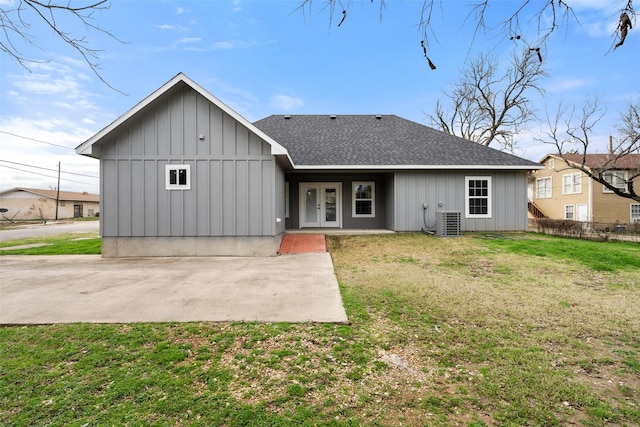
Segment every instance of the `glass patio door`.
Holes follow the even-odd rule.
[[[300,183],[300,228],[311,227],[333,227],[338,228],[341,226],[340,205],[340,183]]]

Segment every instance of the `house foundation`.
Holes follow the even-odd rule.
[[[177,257],[200,256],[204,257],[215,256],[277,256],[283,234],[274,236],[239,237],[235,236],[215,237],[102,237],[102,257],[107,258],[134,257]]]

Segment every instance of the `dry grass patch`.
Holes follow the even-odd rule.
[[[330,239],[338,279],[347,290],[358,294],[366,306],[374,307],[384,317],[398,325],[400,331],[381,339],[392,347],[415,346],[431,366],[455,367],[462,373],[452,382],[468,391],[458,408],[459,413],[444,414],[445,422],[464,424],[469,413],[482,415],[477,422],[506,423],[560,424],[577,419],[586,424],[603,425],[612,422],[640,424],[638,371],[635,367],[640,359],[640,269],[622,265],[607,271],[589,269],[586,257],[563,255],[545,256],[543,250],[532,254],[512,249],[511,245],[532,242],[553,251],[556,244],[566,244],[566,240],[527,235],[491,236],[470,236],[458,239],[442,239],[416,234],[387,236]],[[592,366],[606,378],[606,389],[586,375],[582,366]],[[624,246],[612,247],[602,243],[603,253],[615,250],[625,251]],[[569,241],[579,253],[583,241]],[[640,253],[631,247],[629,252],[640,261]],[[593,265],[600,265],[602,261],[596,258]]]

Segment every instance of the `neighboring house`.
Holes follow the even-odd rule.
[[[74,218],[99,215],[100,195],[84,192],[76,192],[62,191],[50,190],[27,188],[19,187],[0,192],[0,208],[7,209],[3,217],[14,220],[24,220],[41,219],[52,220],[56,218],[56,200],[59,196],[58,209],[58,219]]]
[[[456,137],[392,115],[291,115],[270,116],[253,124],[181,73],[76,149],[77,153],[100,159],[101,176],[103,256],[240,255],[276,255],[285,230],[302,228],[385,229],[397,231],[416,231],[435,228],[437,211],[461,211],[460,227],[464,231],[507,231],[527,229],[527,172],[542,166],[536,163]]]
[[[598,227],[604,227],[615,224],[630,224],[640,221],[640,202],[619,196],[602,184],[595,181],[579,170],[571,167],[582,163],[582,154],[565,154],[565,160],[557,154],[548,154],[541,161],[545,168],[533,172],[533,204],[546,216],[553,219],[567,219],[594,223]],[[635,154],[623,157],[616,164],[616,168],[605,172],[605,178],[616,187],[624,189],[626,180],[631,171],[637,171],[640,166],[640,155]],[[586,156],[585,166],[595,172],[602,169],[612,157],[607,154],[590,154]],[[640,177],[634,181],[635,189],[640,189]]]

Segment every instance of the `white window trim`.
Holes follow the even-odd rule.
[[[538,178],[536,181],[536,199],[543,199],[552,198],[553,188],[553,182],[552,177],[541,177],[543,178]],[[549,184],[548,193],[546,191],[544,196],[540,197],[539,187],[540,189],[539,183],[542,181],[547,181],[545,180],[549,180]]]
[[[190,165],[179,164],[166,164],[165,167],[165,190],[191,190],[191,180]],[[170,171],[178,171],[181,170],[186,170],[186,185],[174,184],[170,184]]]
[[[551,158],[552,159],[549,159],[548,165],[549,169],[555,169],[555,159]]]
[[[630,204],[630,223],[640,223],[640,204],[637,204],[634,203]],[[635,218],[634,219],[633,212],[633,208],[634,206],[637,207],[638,211],[638,216]]]
[[[611,173],[614,176],[619,176],[625,183],[627,180],[627,171],[613,170],[606,172],[605,171],[605,175],[607,172]],[[610,189],[603,184],[603,192],[606,193],[615,193]],[[622,191],[626,191],[626,185],[623,183],[622,187],[615,187],[618,188]],[[603,180],[604,178],[604,173],[603,175]]]
[[[361,181],[359,182],[352,182],[352,218],[375,218],[375,182],[371,181]],[[372,210],[371,214],[356,214],[356,192],[355,190],[357,185],[370,185],[372,189],[372,195],[371,199],[372,206]],[[360,200],[370,200],[368,199],[357,199]]]
[[[465,176],[465,218],[492,218],[492,176]],[[469,202],[470,198],[469,193],[469,182],[475,180],[487,180],[487,214],[469,214]]]
[[[564,205],[564,219],[571,220],[575,220],[576,218],[576,209],[575,205],[571,204],[567,204],[569,205]],[[567,208],[570,207],[572,208],[571,212],[572,214],[572,218],[568,218],[567,215]]]
[[[578,173],[564,174],[562,177],[562,187],[563,195],[568,194],[582,194],[582,172],[576,172]],[[570,190],[566,191],[565,187],[565,182],[568,178],[570,181]],[[576,182],[576,177],[578,178],[577,183]]]

